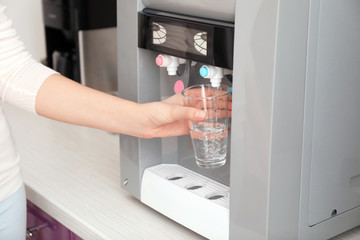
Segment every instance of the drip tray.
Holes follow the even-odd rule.
[[[229,229],[229,187],[188,169],[176,164],[162,164],[146,169],[144,173],[141,186],[141,201],[161,213],[194,231],[210,239],[228,239]]]

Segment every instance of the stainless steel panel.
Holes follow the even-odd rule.
[[[115,95],[117,91],[117,35],[116,26],[111,28],[106,28],[93,30],[79,31],[79,43],[80,65],[81,83],[92,88]]]

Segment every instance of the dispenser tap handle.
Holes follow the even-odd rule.
[[[176,57],[168,55],[161,54],[157,56],[155,60],[156,64],[160,67],[166,67],[169,75],[176,75],[177,69],[179,65],[185,63],[185,59],[183,59]]]
[[[210,80],[212,87],[219,87],[224,76],[224,69],[218,67],[206,65],[204,65],[200,68],[199,72],[201,77],[210,79]]]

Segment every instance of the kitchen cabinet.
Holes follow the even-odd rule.
[[[48,239],[55,240],[82,240],[82,239],[54,219],[38,207],[29,201],[27,201],[27,235],[26,240],[50,240]]]

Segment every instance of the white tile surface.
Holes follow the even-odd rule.
[[[4,105],[3,107],[10,124],[22,161],[22,170],[27,192],[27,198],[52,216],[79,236],[85,239],[107,239],[111,240],[160,239],[204,239],[198,235],[151,209],[140,202],[122,189],[120,185],[120,168],[118,135],[98,130],[66,124],[43,118],[9,105]]]

